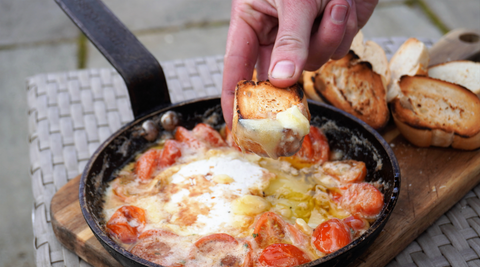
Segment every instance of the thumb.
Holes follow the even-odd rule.
[[[322,1],[316,1],[310,0],[306,1],[290,0],[283,0],[277,5],[279,25],[278,32],[272,52],[269,70],[269,80],[274,86],[281,87],[287,87],[296,83],[301,75],[307,59],[311,32],[313,23],[319,12],[322,7]]]

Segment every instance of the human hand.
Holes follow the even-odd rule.
[[[222,107],[225,120],[230,129],[232,125],[234,94],[237,82],[241,80],[251,80],[255,63],[257,67],[257,80],[264,80],[269,79],[272,84],[278,87],[288,87],[297,82],[304,69],[312,71],[319,68],[330,59],[340,59],[348,52],[355,34],[366,24],[379,0],[233,0],[230,25],[227,40],[226,53],[224,61],[222,92]]]

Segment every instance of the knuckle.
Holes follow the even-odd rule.
[[[278,37],[275,43],[275,49],[291,51],[300,50],[306,48],[306,43],[301,39],[297,37],[289,35],[286,35]]]

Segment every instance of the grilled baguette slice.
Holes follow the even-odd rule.
[[[358,56],[361,61],[369,62],[372,66],[374,71],[383,77],[385,86],[386,86],[390,83],[391,75],[389,67],[389,63],[385,52],[381,46],[371,40],[364,42],[363,34],[360,30],[356,35],[353,41],[350,49]]]
[[[362,120],[375,129],[380,130],[387,124],[389,117],[389,112],[386,100],[386,91],[381,76],[373,71],[371,64],[367,62],[359,61],[357,56],[351,50],[345,57],[339,60],[332,60],[326,63],[316,74],[314,78],[315,82],[315,89],[326,102],[349,113]]]
[[[480,63],[464,60],[460,60],[456,61],[452,61],[435,65],[428,69],[428,76],[453,83],[461,85],[470,90],[479,96],[480,96]]]
[[[240,81],[237,85],[235,94],[232,133],[234,139],[238,146],[244,150],[265,157],[277,158],[283,156],[290,156],[296,153],[300,148],[302,144],[304,136],[308,134],[310,115],[306,96],[301,88],[298,84],[287,88],[277,88],[267,81],[253,82],[255,81]]]
[[[391,73],[391,78],[388,86],[387,99],[388,103],[398,96],[401,91],[398,84],[400,78],[405,75],[411,76],[420,75],[428,75],[428,66],[430,58],[428,51],[424,43],[415,38],[409,38],[404,42],[392,57],[389,64],[389,68]]]
[[[403,76],[398,83],[401,90],[401,94],[391,102],[391,109],[394,120],[399,130],[405,138],[415,145],[421,147],[435,146],[446,147],[451,146],[458,149],[471,150],[480,147],[480,99],[473,93],[469,90],[459,85],[429,77],[419,76]]]
[[[304,71],[302,75],[302,77],[301,81],[303,85],[303,88],[308,98],[319,102],[324,102],[322,98],[320,97],[318,92],[316,92],[314,84],[314,79],[316,72],[314,71]]]

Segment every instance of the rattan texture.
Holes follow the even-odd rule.
[[[123,125],[133,120],[133,117],[125,84],[117,72],[112,69],[87,69],[60,73],[40,74],[27,79],[27,89],[29,112],[30,165],[34,200],[32,215],[34,238],[34,247],[37,266],[90,266],[75,254],[67,250],[57,241],[51,225],[50,208],[50,201],[57,190],[82,172],[89,158],[101,143]],[[420,266],[480,266],[480,187],[479,185],[439,219],[390,263],[387,267]],[[221,91],[223,56],[161,62],[166,76],[172,103],[208,96],[219,95]],[[374,38],[373,40],[383,47],[389,59],[406,38]],[[419,39],[429,46],[434,42],[429,39]]]

